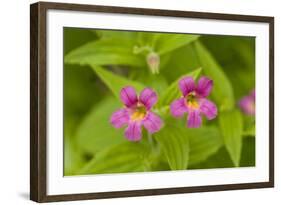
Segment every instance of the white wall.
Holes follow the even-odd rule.
[[[33,204],[28,200],[29,184],[29,4],[35,1],[17,0],[1,1],[0,13],[1,17],[0,46],[0,137],[0,191],[0,204]],[[280,5],[277,0],[187,0],[126,0],[80,0],[79,3],[111,5],[168,9],[173,9],[216,12],[275,16],[275,74],[276,78],[275,91],[275,122],[280,122],[280,116],[281,92],[278,91],[281,86],[281,81],[276,77],[280,76],[281,53],[280,49],[281,21]],[[116,199],[110,199],[94,201],[68,202],[72,204],[91,204],[106,205],[113,204],[134,205],[150,203],[163,204],[214,204],[218,205],[247,204],[267,204],[275,202],[280,199],[281,191],[280,185],[281,167],[280,155],[281,155],[280,139],[281,135],[281,126],[276,126],[275,133],[276,161],[276,187],[272,189],[246,190],[203,193],[163,196],[144,197]],[[74,1],[59,0],[62,2],[76,2]]]

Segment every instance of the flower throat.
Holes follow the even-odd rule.
[[[189,93],[186,97],[186,102],[188,106],[195,109],[199,107],[199,106],[195,92],[193,92]]]

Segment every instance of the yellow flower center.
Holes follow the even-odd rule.
[[[135,121],[139,121],[144,119],[147,113],[146,108],[145,106],[141,104],[137,104],[137,105],[134,109],[130,117],[131,117],[131,120]]]
[[[189,93],[186,97],[186,103],[188,107],[193,109],[197,109],[199,106],[196,96],[195,92],[193,92]]]

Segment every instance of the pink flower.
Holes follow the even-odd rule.
[[[111,124],[116,128],[120,128],[123,126],[128,125],[125,131],[125,135],[128,140],[133,141],[139,141],[142,136],[142,126],[147,129],[149,133],[154,133],[160,130],[163,124],[162,119],[150,110],[157,101],[157,95],[152,89],[148,88],[143,89],[140,94],[139,99],[134,88],[130,86],[128,86],[121,89],[120,94],[120,99],[125,104],[125,108],[120,109],[113,113],[110,120]]]
[[[239,106],[242,111],[243,112],[247,115],[255,115],[255,90],[252,90],[250,94],[246,96],[243,97],[239,102]]]
[[[217,108],[215,104],[206,98],[210,93],[213,86],[213,81],[206,77],[201,77],[198,82],[198,85],[196,85],[192,77],[183,77],[179,82],[179,87],[181,91],[183,96],[176,100],[171,103],[170,108],[171,114],[175,117],[182,117],[186,113],[188,113],[187,126],[193,128],[197,128],[201,126],[202,122],[201,115],[205,115],[208,120],[214,119],[217,115]]]

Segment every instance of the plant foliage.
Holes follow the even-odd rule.
[[[237,103],[240,98],[254,88],[255,82],[255,47],[254,38],[246,37],[216,36],[184,34],[96,30],[64,28],[64,151],[65,175],[97,174],[171,170],[197,169],[250,166],[255,166],[255,119],[240,112]],[[116,129],[112,127],[109,121],[111,114],[121,106],[119,95],[120,90],[127,85],[134,86],[138,93],[145,87],[150,87],[158,92],[158,101],[152,110],[164,120],[164,127],[158,132],[151,135],[143,130],[143,139],[139,142],[128,142],[124,136],[124,129]],[[170,114],[169,107],[172,101],[180,97],[181,93],[178,87],[178,81],[185,76],[190,76],[197,80],[204,75],[213,80],[214,84],[210,99],[218,106],[218,113],[217,118],[211,121],[203,121],[203,127],[192,129],[186,127],[186,119],[173,119]],[[157,55],[157,65],[150,65],[146,58],[152,53]]]

